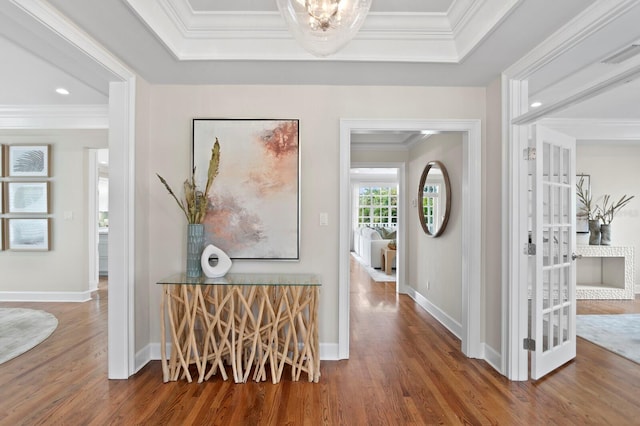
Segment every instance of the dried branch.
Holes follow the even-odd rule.
[[[220,146],[217,137],[211,152],[211,156],[208,167],[207,181],[204,192],[198,189],[196,183],[195,178],[196,168],[194,167],[192,171],[191,177],[184,181],[183,186],[185,201],[179,200],[166,181],[163,177],[156,173],[156,174],[165,187],[184,213],[189,224],[198,224],[203,222],[207,212],[208,206],[208,195],[214,179],[218,173],[220,158]]]

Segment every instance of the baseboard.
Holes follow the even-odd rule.
[[[161,360],[161,343],[151,343],[136,354],[136,372],[138,371],[151,360]],[[319,348],[321,360],[329,361],[338,360],[338,343],[320,343]],[[171,343],[166,343],[166,353],[168,357],[171,352]]]
[[[339,360],[339,348],[337,343],[319,343],[320,360],[330,361],[334,361]]]
[[[420,306],[442,324],[446,328],[451,332],[459,339],[461,339],[462,333],[462,326],[439,308],[430,302],[423,296],[411,287],[407,286],[406,288],[406,294],[410,297]]]
[[[91,290],[81,292],[16,292],[4,291],[0,292],[0,301],[5,302],[85,302],[91,300]]]
[[[503,375],[502,368],[502,357],[500,353],[486,343],[482,343],[483,351],[483,359],[490,365],[499,373]]]
[[[154,344],[149,344],[142,349],[136,353],[134,363],[134,374],[138,372],[147,364],[153,359]],[[160,356],[157,357],[160,359]]]

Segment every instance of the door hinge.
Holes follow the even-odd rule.
[[[524,149],[524,160],[535,160],[536,158],[536,149],[535,147],[532,147]]]
[[[525,338],[523,341],[523,349],[526,350],[531,351],[535,351],[535,340],[530,338]]]
[[[536,255],[536,244],[534,243],[526,243],[525,246],[524,254],[527,255]]]

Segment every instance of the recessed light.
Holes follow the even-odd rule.
[[[532,103],[531,102],[530,107],[535,108],[537,108],[541,106],[542,104],[542,102],[538,101],[536,101]]]
[[[56,92],[57,93],[61,95],[69,95],[70,93],[67,89],[60,87],[55,90]]]

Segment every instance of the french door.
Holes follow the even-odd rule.
[[[530,371],[532,379],[538,379],[574,358],[576,354],[576,291],[576,271],[574,255],[575,247],[576,189],[575,172],[575,139],[539,125],[534,125],[535,153],[533,163],[535,165],[532,206],[532,242],[536,245],[531,248],[530,255],[534,250],[533,263],[531,314],[531,332],[529,345],[532,350]]]

